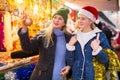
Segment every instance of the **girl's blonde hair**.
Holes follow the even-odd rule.
[[[53,45],[54,44],[53,41],[52,36],[53,32],[53,28],[54,28],[52,21],[50,25],[49,23],[49,26],[42,30],[45,32],[39,34],[38,38],[39,37],[44,37],[45,39],[44,43],[44,47],[47,48],[49,45],[51,41]],[[61,30],[66,31],[66,25],[62,27],[64,28]]]

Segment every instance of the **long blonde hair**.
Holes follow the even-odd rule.
[[[43,29],[44,32],[39,34],[38,38],[39,37],[44,37],[45,39],[44,43],[44,47],[47,48],[49,45],[51,41],[53,45],[54,44],[53,41],[52,36],[53,32],[53,28],[54,28],[52,21],[51,24],[47,27]],[[65,33],[66,29],[66,26],[67,25],[63,26],[63,30]]]

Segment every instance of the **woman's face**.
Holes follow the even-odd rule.
[[[78,24],[81,30],[83,30],[91,28],[90,25],[93,23],[92,20],[91,20],[87,17],[85,15],[79,14],[78,17]]]
[[[56,28],[60,30],[62,30],[63,26],[65,25],[63,17],[59,15],[55,15],[53,18],[53,24],[54,28]]]

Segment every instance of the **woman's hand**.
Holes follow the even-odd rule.
[[[77,41],[77,35],[73,35],[75,36],[72,36],[68,44],[71,46],[75,46],[74,45]]]
[[[27,31],[27,27],[31,25],[33,22],[31,18],[27,18],[27,14],[24,12],[23,12],[22,25],[22,29],[23,31]]]
[[[65,77],[69,72],[70,68],[70,66],[64,66],[66,67],[62,68],[61,72],[61,76]]]
[[[96,39],[91,42],[91,46],[94,52],[95,52],[99,49],[100,45],[100,40]]]

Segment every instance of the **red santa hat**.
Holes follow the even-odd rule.
[[[98,19],[98,13],[97,9],[91,6],[85,6],[81,9],[80,9],[78,14],[82,14],[86,16],[94,22]]]

